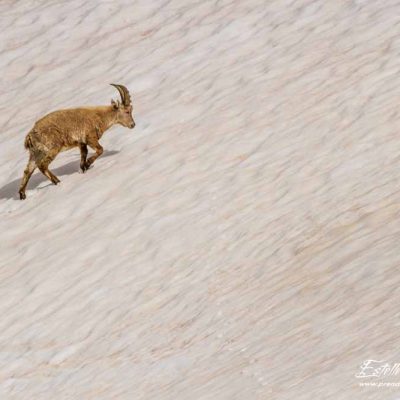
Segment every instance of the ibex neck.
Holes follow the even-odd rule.
[[[113,106],[106,106],[102,107],[98,107],[97,111],[99,116],[100,116],[98,124],[98,128],[101,134],[103,133],[116,123],[116,115],[115,110],[111,107]]]

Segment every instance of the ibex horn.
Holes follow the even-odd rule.
[[[131,98],[128,90],[125,86],[117,84],[109,84],[115,87],[119,92],[121,97],[122,104],[125,106],[129,106],[131,103]]]

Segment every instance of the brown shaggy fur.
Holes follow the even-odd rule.
[[[113,85],[119,90],[122,102],[112,100],[111,106],[85,107],[55,111],[38,120],[26,137],[24,144],[29,153],[29,160],[22,179],[19,191],[20,199],[26,199],[25,191],[29,180],[36,167],[54,184],[60,183],[59,179],[47,168],[60,152],[79,147],[81,152],[81,169],[84,173],[102,153],[103,149],[99,142],[104,132],[114,125],[118,124],[132,129],[135,125],[132,115],[132,107],[128,90],[123,85]],[[87,146],[91,147],[96,153],[87,159]]]

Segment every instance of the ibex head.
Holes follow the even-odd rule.
[[[117,123],[118,123],[125,127],[133,129],[135,127],[135,123],[132,116],[132,112],[133,108],[132,107],[130,95],[128,90],[125,86],[117,84],[110,84],[113,86],[119,91],[121,98],[121,103],[118,99],[117,101],[111,100],[112,107],[117,111]]]

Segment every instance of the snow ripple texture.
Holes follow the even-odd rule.
[[[356,375],[365,359],[400,362],[397,306],[400,301],[399,162],[400,6],[398,1],[306,0],[160,0],[116,1],[2,0],[0,8],[0,398],[9,400],[124,399],[196,400],[291,399],[395,399],[398,388],[360,387]],[[22,140],[37,119],[52,110],[76,106],[108,104],[116,92],[108,83],[123,83],[132,91],[136,129],[113,128],[101,139],[106,152],[86,174],[79,174],[79,151],[63,152],[51,166],[62,182],[56,188],[37,171],[29,184],[26,202],[17,201],[18,184],[27,160]]]

